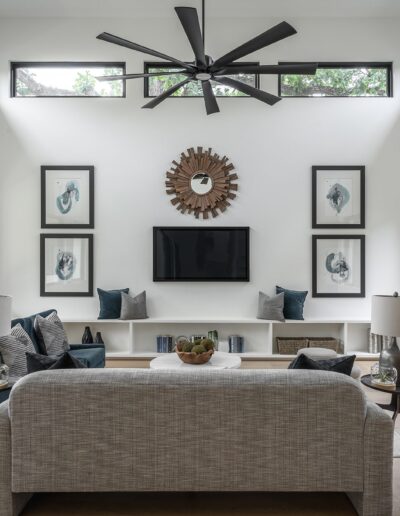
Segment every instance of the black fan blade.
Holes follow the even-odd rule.
[[[308,75],[315,75],[319,64],[313,63],[308,63],[306,64],[261,65],[242,65],[234,66],[236,65],[227,66],[221,70],[214,72],[214,75],[228,75],[240,73],[263,74],[285,74]]]
[[[202,67],[206,68],[207,64],[204,50],[204,46],[200,26],[197,11],[195,8],[187,7],[175,7],[175,10],[180,20],[195,55],[197,63]]]
[[[130,74],[122,75],[98,76],[94,78],[100,81],[111,81],[131,79],[151,77],[165,76],[174,75],[185,75],[191,73],[186,71],[172,72],[163,72],[159,71],[161,72],[151,73]]]
[[[184,62],[159,52],[138,44],[131,42],[127,40],[111,34],[104,32],[97,36],[97,39],[103,40],[107,42],[112,43],[134,50],[157,57],[174,63],[187,70],[196,71],[196,68],[193,66]]]
[[[258,89],[236,80],[226,77],[215,77],[215,81],[238,90],[250,96],[268,104],[273,105],[282,99],[281,98]]]
[[[141,107],[151,109],[157,106],[158,105],[167,98],[169,97],[183,86],[192,80],[193,79],[189,78],[185,80],[184,80],[172,87],[167,90],[155,98],[148,103]]]
[[[218,70],[227,64],[229,64],[247,55],[292,35],[296,34],[296,30],[292,26],[286,22],[281,22],[281,23],[252,39],[228,53],[215,61],[211,68],[212,72]]]
[[[213,114],[218,112],[220,111],[213,91],[212,88],[210,81],[202,81],[202,86],[207,115]]]

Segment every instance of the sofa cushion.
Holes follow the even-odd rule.
[[[74,349],[74,346],[72,346],[69,352],[73,357],[77,359],[85,365],[90,368],[103,368],[105,365],[105,347],[100,347],[92,346],[85,349]]]
[[[28,373],[46,370],[69,369],[86,368],[86,365],[74,357],[69,353],[69,352],[65,352],[62,356],[54,356],[42,355],[34,353],[26,353],[27,361]]]
[[[270,297],[264,293],[260,291],[259,294],[258,309],[257,318],[259,319],[274,320],[284,322],[285,320],[283,313],[284,303],[284,293],[282,292],[274,296]]]
[[[289,365],[288,369],[322,370],[336,372],[344,374],[351,376],[353,365],[356,357],[355,355],[345,356],[342,357],[324,360],[319,360],[317,361],[310,358],[303,354],[301,354]]]
[[[34,328],[34,324],[37,314],[45,318],[53,312],[57,313],[55,309],[51,309],[23,318],[18,318],[11,321],[11,326],[13,327],[20,324],[27,333],[32,341],[35,348],[38,353],[46,354],[46,349],[43,342],[41,341],[40,336],[37,335]]]
[[[37,315],[35,321],[34,326],[36,333],[40,336],[44,343],[46,350],[46,354],[51,355],[59,355],[69,350],[69,345],[66,333],[62,323],[56,312],[54,311],[45,318],[40,315]]]
[[[0,351],[4,362],[9,368],[9,375],[15,377],[19,378],[27,374],[27,367],[26,352],[34,352],[35,350],[34,346],[29,336],[19,323],[13,327],[10,334],[5,336],[0,337]]]
[[[305,300],[308,293],[308,291],[298,291],[286,289],[276,285],[276,293],[278,294],[284,292],[284,303],[283,314],[285,319],[298,320],[304,320],[303,312]]]
[[[144,291],[139,294],[133,297],[128,294],[124,292],[121,292],[121,305],[120,318],[124,320],[139,319],[147,319],[148,317],[147,313],[146,298],[146,291]]]
[[[118,290],[111,290],[107,291],[99,288],[97,290],[99,296],[100,306],[100,311],[98,319],[119,319],[121,312],[121,292],[128,294],[129,292],[129,288],[122,289]]]

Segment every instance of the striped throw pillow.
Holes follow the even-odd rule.
[[[42,338],[46,349],[47,355],[59,355],[69,350],[70,348],[65,330],[61,321],[56,312],[53,312],[45,318],[39,315],[36,316],[34,326],[36,331]]]
[[[5,336],[0,337],[0,351],[4,362],[9,368],[9,373],[10,377],[21,377],[27,375],[27,363],[26,352],[34,353],[36,351],[32,342],[29,336],[19,323],[12,330],[10,334]]]

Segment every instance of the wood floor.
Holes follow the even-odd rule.
[[[155,493],[141,494],[99,493],[84,494],[75,493],[71,494],[47,494],[35,495],[23,512],[23,516],[170,516],[310,516],[354,516],[356,513],[345,494],[325,493],[300,494],[296,493],[220,493],[198,494]],[[365,388],[366,393],[371,400],[385,403],[387,396],[378,392]],[[394,509],[393,516],[400,516],[400,489],[394,488]],[[400,459],[394,459],[394,486],[400,486]],[[282,367],[283,364],[258,364],[257,367]],[[115,363],[108,366],[138,367],[138,364],[119,364]],[[369,370],[370,363],[362,363],[363,369]],[[257,365],[247,363],[244,367],[253,367]],[[395,427],[400,430],[400,418]],[[148,366],[143,363],[142,367]]]

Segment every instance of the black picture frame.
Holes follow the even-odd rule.
[[[356,166],[352,165],[346,166],[323,165],[321,166],[312,166],[312,229],[365,229],[365,166],[363,165]],[[345,223],[341,224],[319,223],[318,220],[318,198],[317,200],[318,192],[318,171],[330,171],[328,170],[337,171],[359,171],[360,177],[359,179],[360,183],[360,223],[356,224],[352,223],[346,224]]]
[[[312,235],[312,297],[319,298],[365,298],[365,235],[360,235],[336,234],[330,235],[324,234],[326,235]],[[336,240],[334,239],[343,240],[360,240],[360,293],[354,293],[344,292],[342,293],[334,292],[330,293],[318,291],[317,250],[318,240]]]
[[[90,165],[85,165],[81,166],[75,165],[56,166],[52,165],[41,165],[41,229],[94,229],[95,219],[95,208],[94,185],[94,166]],[[89,179],[89,190],[88,194],[89,210],[89,222],[85,224],[73,224],[67,223],[65,224],[47,223],[46,182],[47,174],[56,171],[62,171],[60,170],[73,171],[81,171],[83,170],[88,171]]]
[[[42,233],[40,236],[40,297],[93,297],[93,241],[94,239],[93,234],[75,233],[76,234],[63,233],[54,234]],[[46,268],[45,247],[47,239],[88,239],[88,287],[87,291],[69,292],[61,292],[63,291],[52,292],[46,291]]]

